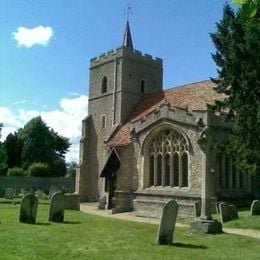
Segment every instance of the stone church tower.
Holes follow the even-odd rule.
[[[107,151],[104,143],[111,135],[127,118],[132,110],[143,95],[148,93],[162,91],[162,77],[163,71],[162,64],[162,60],[158,58],[153,59],[151,55],[146,54],[142,55],[142,53],[134,49],[130,29],[129,22],[127,21],[122,45],[114,51],[112,50],[90,60],[90,74],[89,91],[88,116],[83,120],[82,131],[82,137],[80,145],[80,166],[78,170],[77,181],[77,192],[79,192],[81,201],[97,201],[103,193],[105,184],[104,179],[100,178],[101,171],[108,157],[109,152]]]
[[[111,209],[115,213],[134,210],[138,216],[160,217],[164,204],[171,199],[175,199],[179,206],[179,215],[192,218],[195,204],[201,209],[201,219],[211,219],[211,203],[219,199],[242,198],[247,194],[252,194],[251,180],[236,170],[231,158],[223,154],[219,148],[228,140],[230,125],[226,120],[226,113],[215,113],[209,109],[208,105],[225,97],[214,90],[215,84],[208,80],[163,90],[162,85],[162,60],[140,52],[134,49],[128,21],[127,22],[122,45],[114,51],[110,51],[90,60],[89,105],[88,109],[89,115],[82,121],[82,137],[80,143],[80,165],[77,172],[76,189],[82,201],[97,201],[105,195],[107,209]]]

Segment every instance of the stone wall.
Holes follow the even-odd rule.
[[[5,189],[10,188],[15,188],[13,189],[20,191],[18,190],[24,189],[28,190],[32,188],[37,189],[35,190],[40,189],[44,191],[44,192],[48,194],[51,186],[54,186],[58,188],[64,187],[69,190],[67,191],[74,192],[75,190],[75,178],[65,178],[61,177],[57,178],[33,177],[24,177],[6,176],[2,176],[4,177],[0,177],[0,192],[2,193]]]

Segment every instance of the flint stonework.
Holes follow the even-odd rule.
[[[54,222],[63,222],[64,218],[65,199],[65,197],[63,193],[57,192],[52,195],[50,207],[49,214],[49,219],[47,220]]]
[[[27,194],[22,198],[20,206],[20,212],[19,221],[23,223],[34,224],[36,223],[37,210],[38,204],[38,198],[33,194]]]
[[[178,205],[176,201],[175,200],[171,200],[164,206],[160,223],[157,236],[157,244],[161,245],[164,244],[172,244],[174,230],[175,228],[176,221],[178,209]]]

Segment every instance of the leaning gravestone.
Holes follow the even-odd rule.
[[[171,200],[164,206],[160,223],[157,235],[157,244],[172,244],[174,230],[175,228],[176,221],[178,209],[178,205],[176,201],[175,200]]]
[[[256,215],[260,215],[260,201],[258,200],[254,200],[251,205],[250,212],[252,216]]]
[[[229,205],[228,203],[224,202],[223,202],[219,204],[219,210],[221,222],[223,224],[225,222],[232,221],[230,220],[238,219],[238,215],[237,210],[235,206],[236,205]]]
[[[65,198],[64,194],[60,192],[57,192],[53,194],[51,198],[51,201],[49,213],[49,221],[56,222],[63,222],[64,218],[65,199]]]
[[[7,188],[5,191],[5,198],[8,199],[13,199],[14,195],[14,189],[12,188]]]
[[[38,198],[33,194],[27,194],[22,198],[20,206],[20,214],[19,221],[23,223],[35,224],[36,223],[36,219],[38,202]]]

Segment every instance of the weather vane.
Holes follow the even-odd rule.
[[[133,14],[131,5],[128,3],[127,2],[127,6],[124,10],[124,13],[127,18],[127,22],[129,20],[129,16]]]

